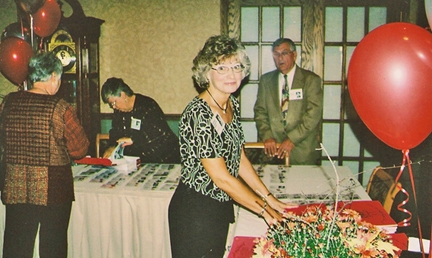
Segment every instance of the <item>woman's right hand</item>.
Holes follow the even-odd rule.
[[[267,197],[266,196],[266,200],[271,207],[280,213],[282,213],[287,209],[291,208],[295,208],[299,206],[297,203],[285,202],[283,202],[276,198],[272,195],[271,195]]]
[[[109,158],[115,149],[116,147],[114,146],[113,147],[109,147],[105,152],[104,151],[103,158]]]
[[[267,205],[266,212],[262,215],[268,226],[269,225],[276,223],[274,222],[281,221],[283,218],[282,214],[272,208],[268,206]]]
[[[284,218],[283,217],[282,213],[288,208],[294,208],[298,207],[298,204],[289,202],[287,203],[282,202],[278,199],[276,198],[272,195],[271,195],[266,198],[266,200],[268,203],[265,214],[263,214],[264,219],[266,220],[267,224],[272,223],[276,221],[280,221]]]
[[[131,138],[129,137],[123,137],[119,139],[118,138],[117,143],[122,143],[123,141],[122,147],[125,147],[133,144],[133,142]]]

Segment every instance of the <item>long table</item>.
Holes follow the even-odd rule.
[[[127,173],[117,170],[113,167],[108,167],[85,165],[74,166],[73,170],[75,181],[75,194],[76,200],[73,204],[68,236],[69,245],[68,258],[133,258],[150,257],[171,258],[168,223],[168,207],[171,197],[178,182],[180,173],[180,165],[146,164],[137,171]],[[369,199],[368,195],[348,168],[344,167],[336,167],[341,179],[337,180],[332,167],[300,166],[289,167],[272,165],[262,166],[256,165],[257,172],[273,194],[283,199],[302,203],[330,200],[338,188],[342,199]],[[266,226],[263,220],[246,210],[236,206],[237,214],[236,223],[231,226],[227,244],[228,250],[234,236],[241,235],[260,236],[266,231]],[[4,206],[0,204],[0,232],[4,231]],[[34,257],[39,257],[37,242]],[[0,233],[0,245],[3,241],[3,234]]]

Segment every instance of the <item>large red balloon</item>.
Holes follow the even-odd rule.
[[[432,34],[426,30],[416,25],[402,22],[396,22],[383,25],[373,30],[360,41],[353,54],[349,64],[348,77],[348,88],[354,106],[360,117],[369,129],[382,141],[393,148],[401,150],[415,148],[432,132]]]
[[[61,16],[61,12],[60,7],[56,0],[46,0],[42,7],[39,8],[37,12],[33,16],[33,27],[34,31],[37,35],[41,37],[45,37],[51,35],[56,29],[60,21]]]
[[[7,38],[0,43],[0,70],[6,78],[12,82],[17,85],[22,84],[26,78],[28,74],[28,63],[30,59],[33,54],[32,49],[30,44],[23,40],[15,37]]]

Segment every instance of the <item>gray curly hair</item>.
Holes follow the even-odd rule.
[[[213,66],[218,64],[232,57],[236,57],[243,68],[243,78],[245,78],[250,72],[251,63],[244,46],[243,46],[239,40],[223,35],[217,35],[209,38],[206,42],[204,46],[198,53],[195,59],[194,57],[192,70],[193,74],[193,78],[198,86],[198,87],[206,89],[209,85],[207,74]]]

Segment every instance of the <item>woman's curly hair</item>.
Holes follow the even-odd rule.
[[[237,58],[239,63],[243,66],[243,78],[249,75],[250,71],[251,63],[244,47],[239,40],[223,35],[217,35],[209,38],[206,42],[204,46],[199,52],[193,61],[193,65],[192,70],[193,74],[193,78],[198,86],[198,87],[203,88],[207,88],[209,83],[207,78],[207,74],[213,66],[218,64],[229,58],[233,57]]]

